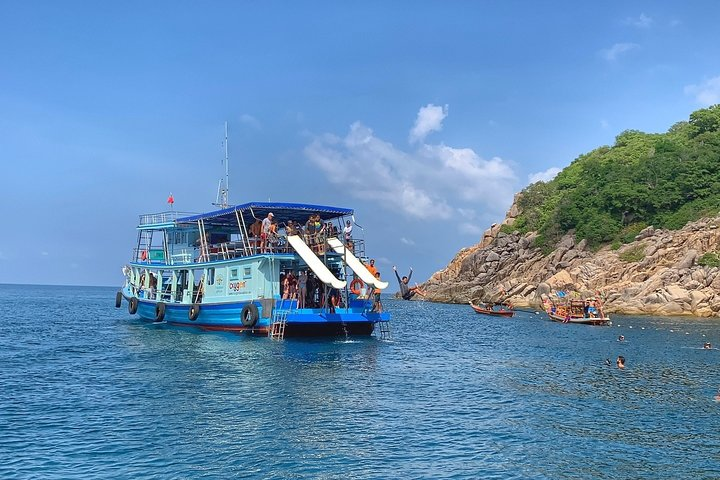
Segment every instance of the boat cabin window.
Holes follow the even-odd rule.
[[[209,243],[212,244],[218,244],[225,243],[229,241],[229,235],[226,233],[210,233]]]
[[[237,280],[239,277],[238,272],[238,268],[231,268],[230,271],[230,280]]]
[[[214,285],[215,281],[215,268],[208,268],[207,271],[206,282],[204,282],[208,285]]]

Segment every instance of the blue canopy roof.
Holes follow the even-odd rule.
[[[323,221],[353,214],[353,210],[348,208],[296,203],[268,202],[252,202],[210,212],[177,218],[176,224],[193,223],[201,219],[210,225],[237,225],[236,211],[242,217],[247,225],[254,223],[255,219],[263,219],[272,211],[275,220],[281,223],[285,223],[289,220],[305,224],[310,214],[318,214]]]

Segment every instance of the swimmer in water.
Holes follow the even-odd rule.
[[[703,349],[712,349],[712,346],[710,342],[705,342],[703,346]]]
[[[618,356],[618,357],[616,361],[617,367],[620,369],[624,369],[625,367],[625,358],[622,356]]]
[[[715,397],[714,398],[714,399],[716,402],[720,402],[720,389],[718,389],[718,391]]]
[[[625,338],[623,335],[619,335],[618,340],[619,342],[623,342]]]

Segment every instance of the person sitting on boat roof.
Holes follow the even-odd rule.
[[[260,250],[261,253],[267,253],[269,250],[269,237],[271,232],[272,222],[274,215],[271,211],[264,220],[262,220],[261,228],[261,232],[260,239],[261,237]]]
[[[396,266],[392,266],[399,283],[401,296],[405,300],[410,300],[416,293],[424,297],[426,293],[422,291],[417,284],[413,287],[409,287],[408,284],[413,272],[412,268],[410,268],[409,276],[404,276],[401,278],[397,272]]]

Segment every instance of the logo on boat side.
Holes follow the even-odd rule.
[[[245,288],[247,282],[243,281],[239,281],[237,282],[230,282],[229,285],[229,289],[236,291],[238,291],[241,289]]]

